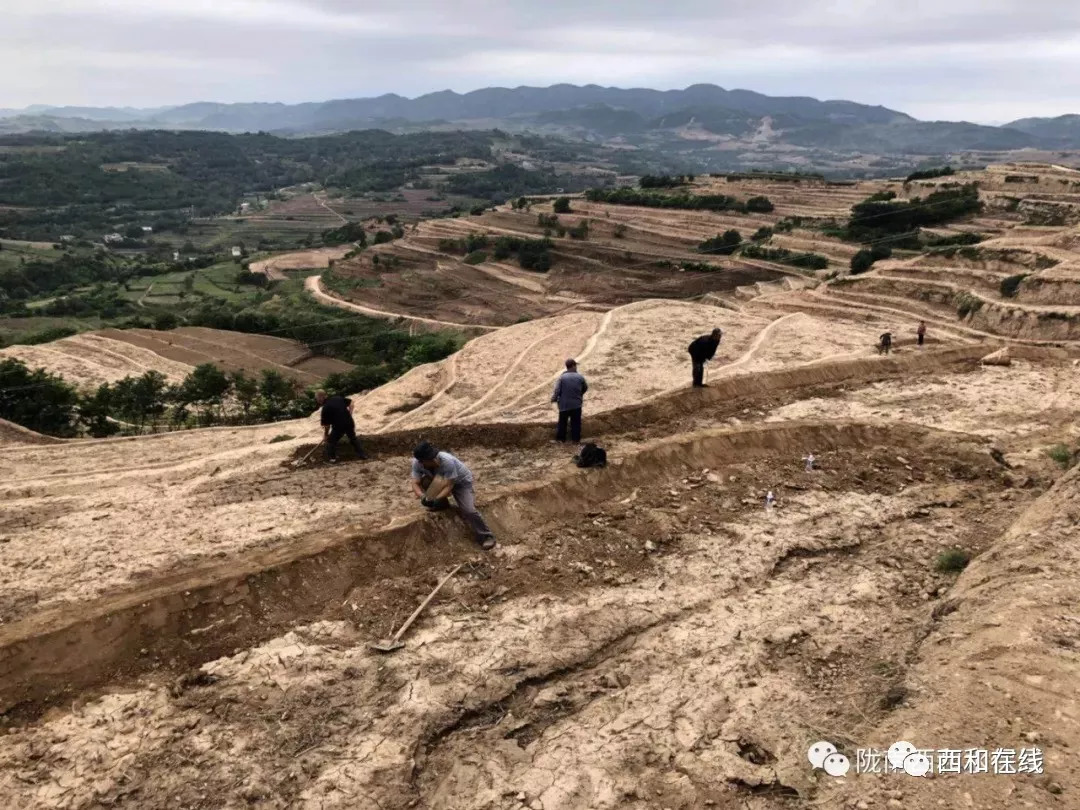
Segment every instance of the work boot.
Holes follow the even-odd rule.
[[[492,550],[497,545],[496,540],[494,536],[485,536],[480,542],[481,548],[486,551]]]

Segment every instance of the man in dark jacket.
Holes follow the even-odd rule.
[[[363,459],[367,457],[355,433],[355,426],[352,414],[352,401],[338,395],[328,397],[325,391],[319,389],[316,393],[316,401],[321,407],[321,424],[324,430],[327,457],[330,463],[337,463],[336,445],[343,436],[348,438],[358,458]]]
[[[575,443],[580,442],[583,398],[588,389],[588,385],[584,377],[578,372],[575,359],[566,359],[565,364],[566,371],[558,378],[553,390],[551,401],[557,404],[559,413],[556,440],[560,442],[567,442],[567,424],[570,428],[570,439]]]
[[[714,357],[722,338],[722,329],[716,328],[710,334],[699,336],[689,345],[688,350],[692,360],[693,368],[693,387],[704,387],[704,364]]]

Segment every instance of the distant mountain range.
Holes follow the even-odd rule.
[[[966,150],[1005,150],[1025,148],[1080,148],[1080,115],[1022,119],[1000,127],[958,122],[921,122],[897,110],[840,100],[821,101],[810,97],[774,97],[746,90],[730,90],[704,83],[678,90],[626,89],[562,84],[549,87],[489,88],[462,94],[446,90],[410,99],[392,93],[377,97],[296,104],[268,103],[198,103],[151,109],[35,106],[21,110],[0,110],[0,134],[35,130],[69,132],[132,128],[195,129],[231,132],[261,131],[297,135],[375,128],[398,131],[433,128],[498,126],[516,130],[534,130],[596,140],[622,139],[628,142],[677,142],[707,149],[725,141],[866,153],[938,154]]]

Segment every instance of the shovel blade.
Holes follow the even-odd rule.
[[[400,641],[389,639],[386,639],[370,644],[370,647],[375,650],[380,652],[387,653],[393,652],[404,647],[404,643]]]

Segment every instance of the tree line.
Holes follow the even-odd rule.
[[[166,428],[174,430],[221,424],[239,425],[309,416],[317,407],[312,390],[301,387],[296,381],[273,369],[264,369],[257,377],[241,371],[227,372],[210,363],[199,365],[179,383],[172,384],[157,370],[103,385],[82,392],[59,376],[42,369],[31,369],[17,359],[0,360],[0,417],[43,434],[62,437],[89,436],[100,438],[120,434],[140,434]],[[344,393],[350,390],[340,387],[352,381],[346,374],[327,381],[328,390]]]
[[[719,194],[697,195],[688,193],[670,194],[643,191],[631,188],[605,189],[592,188],[585,192],[585,196],[589,201],[611,204],[673,209],[721,211],[734,211],[738,213],[768,213],[774,210],[774,206],[768,198],[763,196],[755,196],[744,201],[732,196]]]

